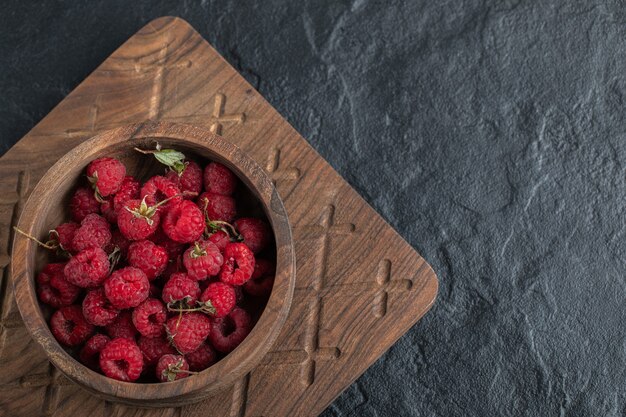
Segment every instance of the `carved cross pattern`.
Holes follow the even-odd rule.
[[[321,294],[322,296],[331,295],[338,297],[350,297],[362,292],[374,292],[374,298],[372,304],[372,311],[377,318],[381,318],[385,316],[387,312],[389,293],[411,291],[413,289],[413,281],[406,279],[392,279],[392,262],[385,258],[379,262],[375,279],[373,282],[361,282],[331,285],[327,286]]]
[[[72,382],[63,376],[53,365],[49,363],[47,372],[34,374],[25,375],[16,381],[5,386],[6,387],[19,388],[29,390],[45,387],[46,389],[42,406],[42,415],[52,415],[57,410],[59,401],[59,394],[62,386],[72,386]]]
[[[0,255],[0,273],[2,277],[0,289],[0,356],[5,346],[7,334],[7,330],[17,328],[22,326],[22,321],[19,315],[16,311],[10,312],[11,292],[9,281],[10,281],[8,266],[10,262],[10,257],[8,249],[12,240],[12,229],[8,228],[8,232],[6,236],[6,240],[1,246],[3,251]],[[8,205],[12,206],[11,225],[16,223],[20,212],[23,199],[29,187],[30,179],[30,173],[27,171],[21,171],[18,176],[15,192],[6,195],[0,199],[0,205]]]
[[[313,282],[314,290],[318,292],[325,286],[330,246],[329,243],[331,236],[338,235],[348,235],[354,232],[357,227],[351,223],[335,224],[335,215],[336,207],[332,204],[327,206],[322,215],[321,221],[317,224],[304,226],[299,228],[302,239],[321,239],[321,266],[319,274]]]
[[[225,110],[227,98],[225,94],[221,93],[218,93],[214,95],[213,110],[209,113],[194,113],[193,115],[175,116],[169,116],[165,119],[172,121],[193,122],[205,124],[210,123],[209,130],[216,134],[221,135],[225,124],[243,124],[246,119],[246,113],[235,113],[229,114],[225,113]]]
[[[355,232],[356,226],[351,223],[335,224],[335,205],[327,205],[318,224],[304,226],[300,229],[303,239],[321,239],[321,261],[318,276],[314,279],[312,287],[300,288],[299,291],[305,291],[310,298],[306,326],[303,339],[303,349],[271,352],[267,355],[263,363],[295,363],[300,364],[300,379],[304,388],[312,385],[315,379],[316,371],[319,362],[340,358],[341,352],[338,347],[326,347],[320,346],[319,335],[321,324],[321,318],[322,298],[321,293],[325,286],[331,237],[335,235],[347,235]]]
[[[392,262],[388,259],[383,259],[379,264],[378,271],[376,277],[376,283],[379,288],[375,297],[373,305],[373,311],[376,317],[380,318],[386,315],[387,311],[389,292],[394,291],[407,291],[411,289],[413,284],[411,280],[405,279],[394,281],[392,281],[391,272]]]
[[[219,93],[215,95],[214,107],[212,115],[212,119],[213,121],[210,127],[210,131],[221,136],[223,124],[226,123],[242,124],[245,120],[245,113],[225,114],[226,95]]]
[[[84,128],[75,128],[65,129],[65,135],[71,138],[76,137],[91,136],[100,130],[102,130],[98,125],[100,110],[100,106],[102,94],[97,94],[93,104],[92,105],[89,112],[89,125]]]
[[[300,178],[301,174],[300,170],[294,167],[284,168],[281,165],[281,148],[272,148],[268,157],[266,167],[267,172],[270,174],[274,186],[277,187],[279,183],[290,183],[291,187],[282,195],[284,201],[287,198]]]
[[[357,293],[374,292],[374,299],[372,305],[372,310],[375,316],[379,318],[385,316],[387,312],[389,293],[399,291],[408,291],[412,289],[414,283],[408,279],[392,280],[392,263],[387,257],[378,263],[376,276],[374,281],[326,285],[327,266],[329,254],[329,240],[332,235],[347,235],[355,232],[356,227],[353,223],[336,224],[334,218],[336,206],[328,205],[319,224],[308,225],[300,228],[301,239],[321,238],[321,256],[320,273],[313,282],[312,287],[300,287],[295,290],[310,298],[306,329],[304,334],[303,349],[297,350],[272,351],[263,359],[263,364],[301,364],[301,381],[305,387],[312,385],[315,379],[316,369],[319,362],[324,361],[338,359],[342,353],[338,347],[322,347],[319,343],[319,334],[321,326],[321,311],[323,298],[329,295],[341,297],[354,297]]]
[[[44,415],[52,415],[57,409],[59,401],[59,394],[61,389],[61,385],[69,384],[69,381],[61,376],[61,373],[50,363],[49,376],[48,381],[42,409]]]
[[[153,81],[149,104],[148,119],[154,120],[159,118],[162,110],[163,96],[165,89],[166,78],[169,71],[174,70],[191,68],[193,62],[189,60],[183,60],[170,64],[168,61],[168,54],[169,44],[165,43],[159,51],[157,60],[153,63],[143,64],[139,59],[135,63],[134,70],[138,73],[149,73],[153,74]]]

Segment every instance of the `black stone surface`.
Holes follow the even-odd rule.
[[[626,6],[620,1],[367,1],[221,1],[181,2],[117,0],[99,3],[85,1],[3,2],[0,17],[0,134],[2,150],[8,149],[129,36],[154,17],[178,14],[196,27],[433,266],[441,280],[439,299],[431,312],[327,409],[326,416],[626,416],[626,245],[625,241],[626,93]]]

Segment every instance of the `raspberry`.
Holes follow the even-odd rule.
[[[75,233],[71,245],[74,251],[80,252],[85,249],[95,247],[104,248],[110,243],[111,235],[109,223],[104,218],[97,214],[88,214],[83,220],[80,226]]]
[[[158,337],[165,333],[165,330],[163,326],[167,318],[167,310],[160,300],[153,298],[148,298],[133,310],[132,315],[133,323],[141,335],[148,337]]]
[[[84,187],[80,187],[75,192],[70,202],[70,211],[72,219],[76,222],[80,223],[88,214],[99,213],[100,208],[100,204],[94,196],[93,192],[89,189]]]
[[[272,291],[275,275],[275,264],[265,259],[256,259],[254,271],[250,280],[243,285],[245,292],[253,296],[262,297],[267,297]]]
[[[114,230],[111,234],[111,240],[109,244],[105,249],[106,252],[110,254],[117,248],[120,253],[122,258],[126,258],[128,254],[128,250],[131,242],[118,230]]]
[[[166,249],[169,259],[172,260],[178,256],[182,254],[185,248],[185,244],[174,241],[168,237],[165,233],[161,227],[155,233],[148,238],[149,240],[162,247]]]
[[[255,259],[251,250],[243,243],[229,243],[224,250],[224,263],[221,271],[219,277],[221,281],[231,285],[237,286],[242,285],[251,278],[255,264]]]
[[[200,300],[203,305],[202,307],[206,309],[209,313],[215,317],[224,317],[229,314],[231,310],[235,307],[236,301],[236,296],[234,288],[227,284],[220,282],[215,282],[209,284],[205,290],[201,293]]]
[[[87,168],[87,176],[97,195],[102,197],[106,197],[115,193],[118,191],[126,174],[126,168],[119,160],[107,157],[103,157],[95,160],[90,163]]]
[[[134,381],[138,379],[141,374],[143,367],[143,359],[142,352],[134,341],[126,338],[115,338],[105,345],[100,354],[99,360],[100,368],[106,376],[117,380],[126,381]]]
[[[237,184],[237,177],[225,166],[219,163],[211,162],[205,168],[203,178],[205,191],[225,195],[232,195]]]
[[[72,246],[72,242],[75,232],[79,229],[79,224],[72,222],[67,222],[59,225],[54,229],[50,231],[50,240],[55,240],[58,242],[60,249],[69,252],[74,252],[75,250]]]
[[[183,263],[187,271],[189,277],[198,281],[207,279],[210,276],[214,276],[218,274],[223,263],[224,259],[218,248],[212,243],[208,241],[198,241],[183,254]]]
[[[236,217],[236,204],[235,199],[230,196],[217,194],[217,193],[206,192],[201,194],[197,201],[199,206],[205,211],[205,215],[212,221],[222,221],[229,222]]]
[[[213,243],[219,248],[220,252],[224,253],[223,252],[226,247],[229,242],[230,244],[230,238],[228,234],[224,231],[223,230],[219,230],[210,235],[207,240]]]
[[[165,337],[159,337],[151,338],[140,336],[138,341],[138,345],[143,355],[144,363],[146,367],[155,366],[160,357],[166,354],[173,354],[176,352]]]
[[[76,305],[62,307],[53,314],[50,320],[50,328],[55,338],[62,344],[68,346],[76,346],[86,341],[93,333],[95,329],[93,325],[88,322],[83,315],[81,307]]]
[[[140,193],[140,184],[133,176],[126,176],[122,182],[120,188],[111,199],[103,202],[101,206],[101,211],[104,217],[111,223],[115,224],[117,221],[117,217],[119,210],[123,208],[124,204],[129,200],[134,199],[139,199]]]
[[[240,218],[234,222],[234,225],[240,233],[243,239],[243,242],[256,254],[263,250],[270,242],[272,234],[271,230],[268,224],[261,219],[253,218]]]
[[[128,240],[139,240],[146,239],[156,231],[160,222],[160,213],[157,206],[148,206],[144,200],[128,200],[123,207],[118,211],[117,221],[120,231]]]
[[[86,288],[97,287],[104,281],[108,274],[110,265],[107,255],[102,248],[97,247],[83,250],[71,258],[64,268],[64,275],[67,281],[82,288]]]
[[[89,323],[98,326],[105,326],[112,323],[115,320],[119,313],[118,309],[114,308],[106,297],[103,288],[99,288],[88,292],[83,301],[82,306],[83,314]]]
[[[55,308],[71,305],[79,296],[81,289],[67,281],[64,276],[64,263],[52,263],[45,266],[42,271],[38,274],[37,279],[38,287],[37,291],[40,301]]]
[[[207,343],[202,343],[199,348],[194,351],[187,354],[185,356],[189,365],[189,370],[197,372],[204,370],[217,361],[217,354],[213,348]]]
[[[80,361],[85,365],[91,369],[97,371],[99,368],[99,356],[100,352],[104,347],[111,339],[107,336],[102,334],[95,334],[88,340],[80,351],[79,356]]]
[[[105,327],[107,334],[112,338],[117,338],[122,337],[130,339],[134,339],[137,333],[137,331],[132,321],[132,314],[130,310],[123,310],[117,317],[113,322]]]
[[[250,332],[252,323],[251,318],[246,311],[236,306],[226,317],[220,318],[215,318],[211,319],[211,330],[209,339],[214,348],[219,352],[228,353],[235,349],[245,338]]]
[[[148,240],[142,240],[131,243],[128,250],[128,261],[129,265],[142,270],[146,275],[149,280],[153,280],[160,275],[165,269],[168,263],[168,254],[165,248],[159,246]]]
[[[126,267],[115,271],[104,281],[104,289],[106,296],[114,307],[121,309],[125,309],[138,306],[148,297],[150,286],[149,282],[144,272],[137,268],[131,267]]]
[[[194,193],[197,195],[202,191],[203,181],[203,172],[201,167],[197,163],[190,161],[185,164],[184,171],[180,174],[173,170],[167,171],[166,178],[168,179],[177,185],[181,192]]]
[[[190,279],[186,273],[179,272],[172,274],[170,278],[163,287],[162,296],[161,295],[163,301],[168,304],[172,304],[183,301],[186,306],[193,306],[200,296],[200,288],[197,281]]]
[[[172,317],[167,321],[166,330],[170,341],[181,354],[186,354],[195,350],[205,341],[211,330],[211,323],[209,319],[205,314],[196,312],[190,313]]]
[[[165,214],[163,221],[163,229],[166,235],[171,239],[180,243],[189,243],[193,242],[201,237],[205,227],[204,219],[202,213],[195,203],[185,199],[183,202],[170,208]]]
[[[181,190],[177,187],[175,183],[163,176],[155,176],[151,178],[141,187],[140,194],[141,199],[146,199],[147,204],[154,205],[166,199],[170,199],[166,205],[166,210],[169,210],[169,208],[175,206],[182,201]]]
[[[160,382],[170,382],[189,376],[188,369],[189,371],[189,366],[184,357],[180,355],[166,354],[159,359],[156,368],[156,375]]]

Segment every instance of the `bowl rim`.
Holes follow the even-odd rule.
[[[42,347],[49,359],[61,372],[88,390],[107,399],[137,405],[152,400],[184,399],[198,396],[202,398],[215,391],[228,386],[253,369],[273,345],[287,318],[293,296],[295,284],[295,255],[290,225],[285,208],[269,176],[252,158],[235,145],[205,128],[184,124],[164,122],[144,122],[119,127],[106,131],[86,140],[68,152],[46,172],[35,187],[24,206],[18,222],[18,227],[27,233],[37,235],[37,214],[46,202],[46,197],[59,188],[54,183],[68,174],[58,171],[78,161],[85,164],[115,147],[134,140],[171,139],[201,148],[206,151],[205,157],[224,163],[245,183],[261,202],[274,233],[276,242],[276,275],[274,287],[264,310],[252,331],[237,348],[219,361],[199,374],[172,382],[162,383],[136,383],[119,381],[109,378],[86,367],[64,350],[53,336],[40,308],[35,287],[34,255],[37,246],[28,239],[14,238],[11,259],[11,274],[16,302],[27,329],[36,343]],[[159,403],[152,406],[163,406]]]

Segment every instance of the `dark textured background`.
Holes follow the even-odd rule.
[[[440,294],[434,309],[328,409],[323,416],[626,416],[625,200],[626,124],[626,6],[625,2],[449,1],[239,1],[166,2],[117,0],[100,4],[84,0],[38,4],[28,1],[3,1],[0,17],[0,135],[2,153],[27,132],[121,43],[154,17],[180,15],[198,29],[432,265],[441,279]]]

